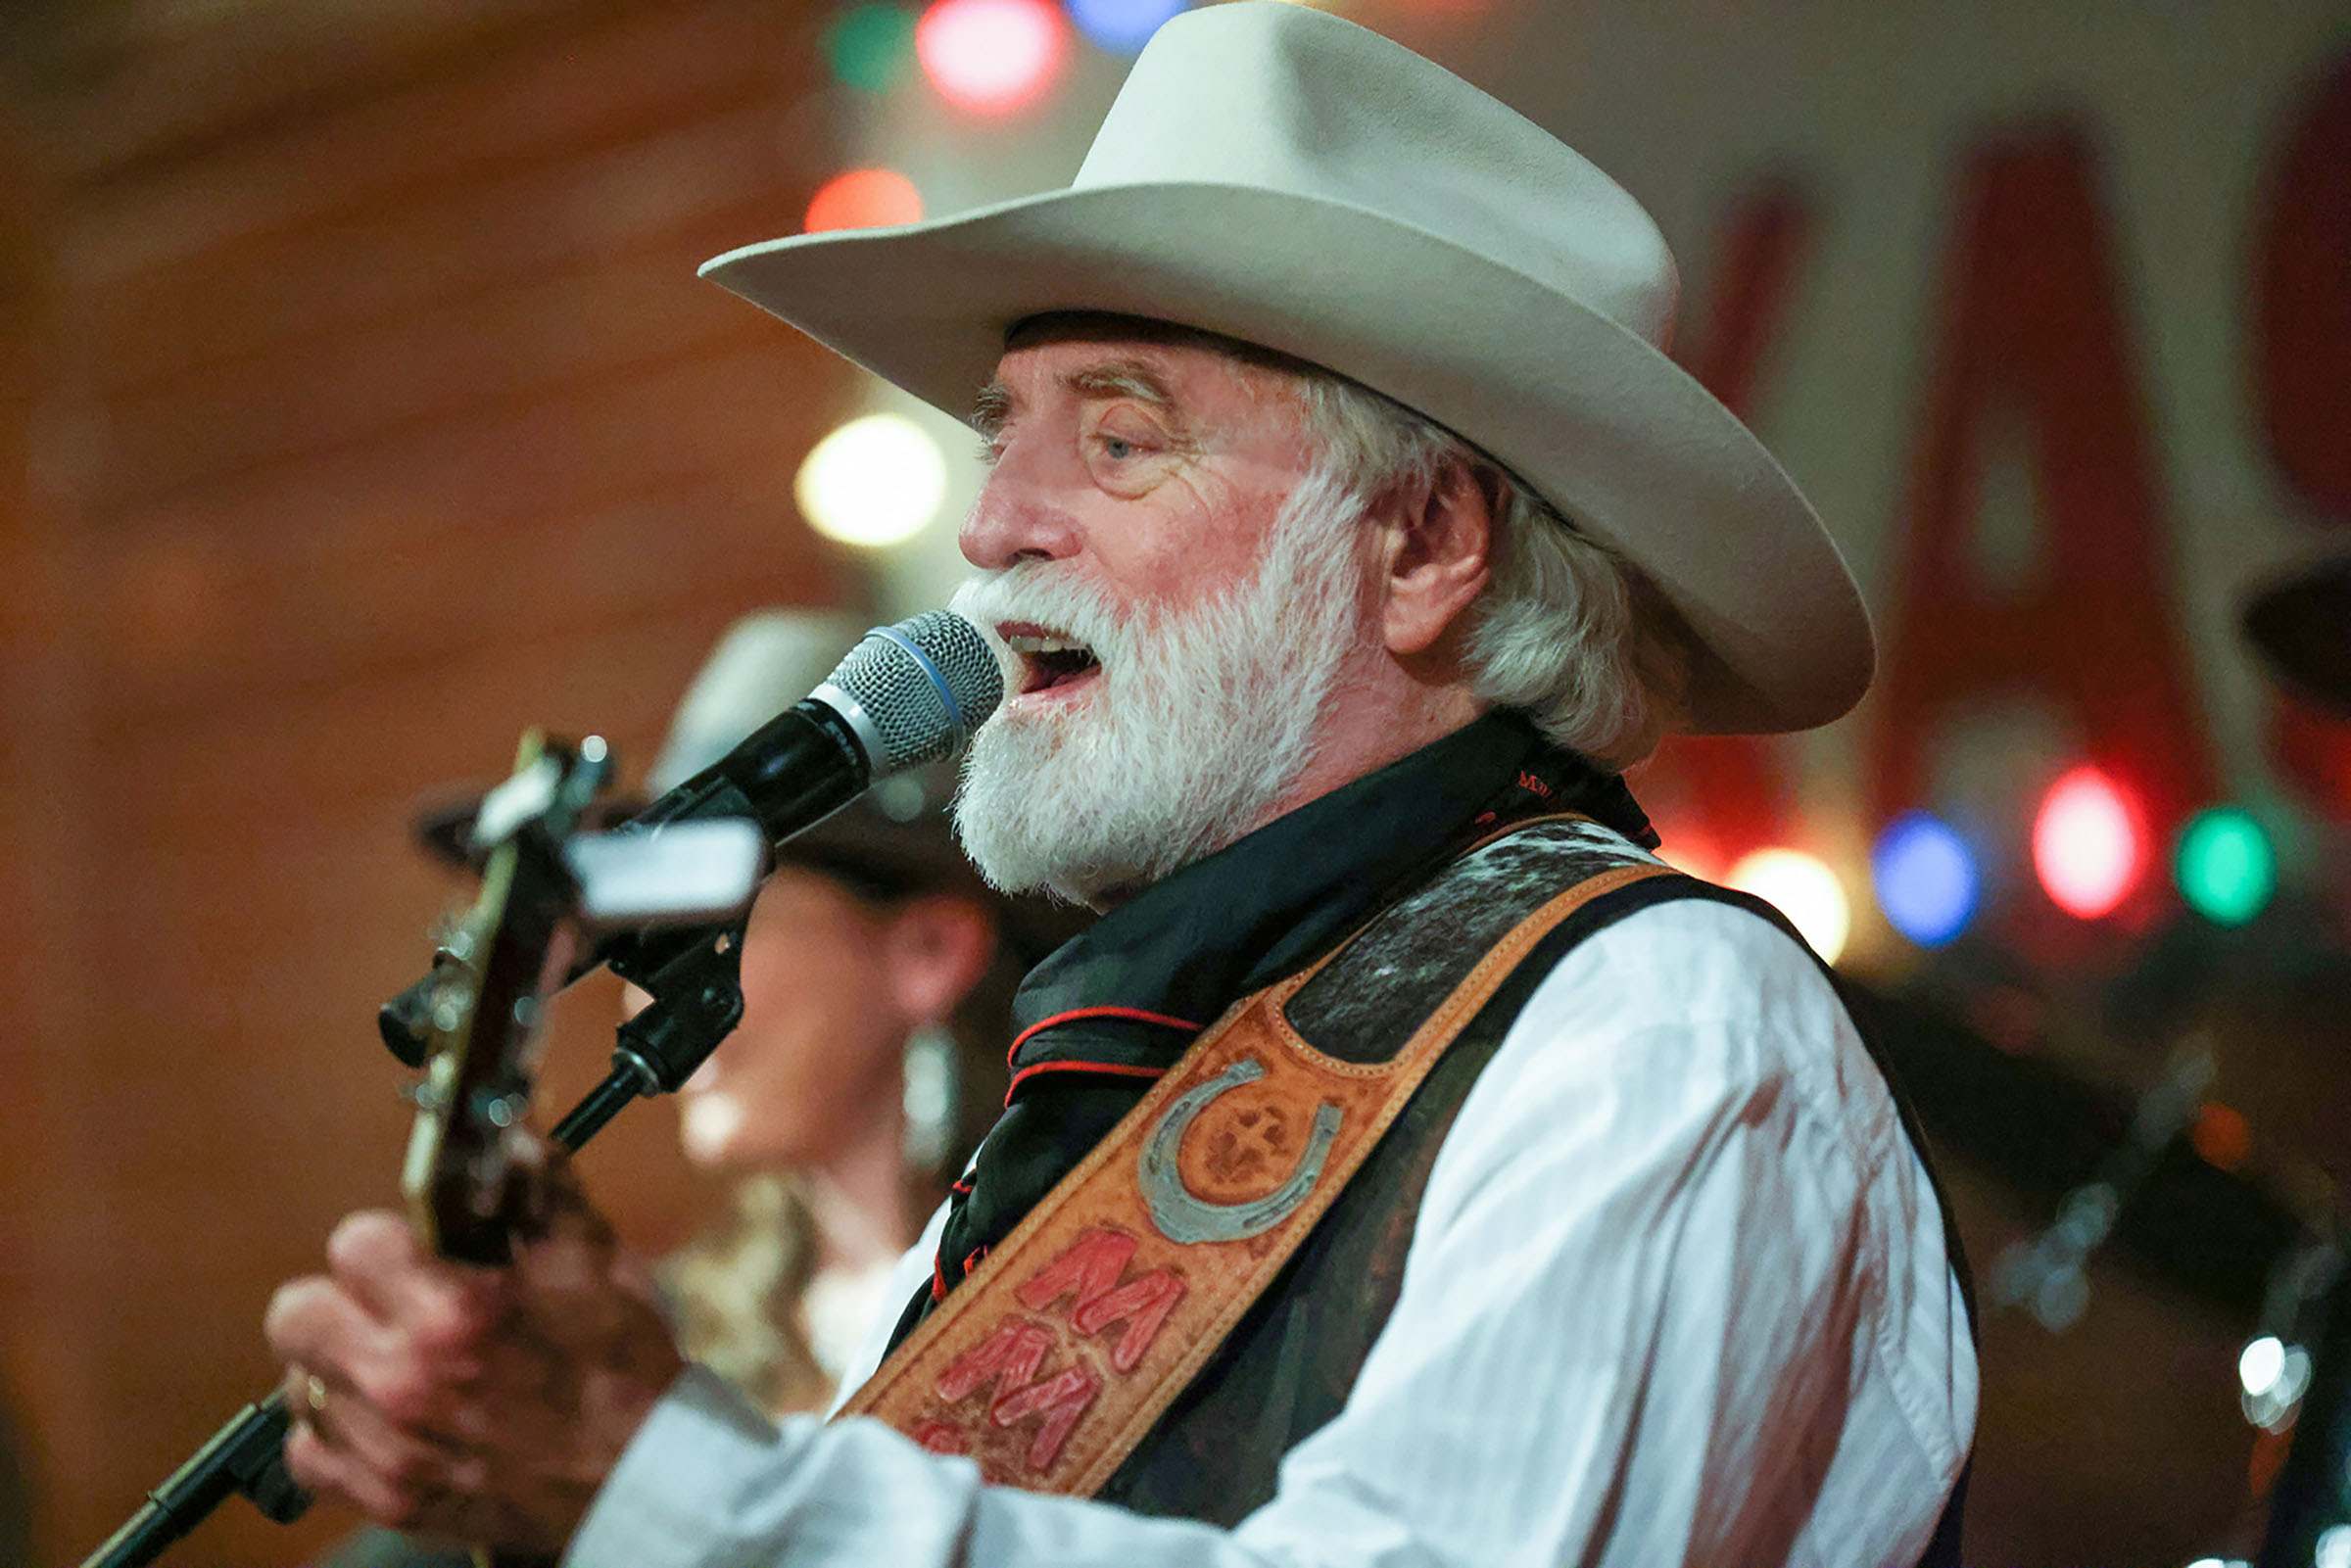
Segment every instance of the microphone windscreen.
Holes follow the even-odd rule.
[[[854,699],[881,737],[886,756],[874,758],[875,778],[954,756],[1003,700],[1004,677],[997,656],[984,634],[968,620],[950,610],[935,609],[868,633],[836,669],[826,684]]]

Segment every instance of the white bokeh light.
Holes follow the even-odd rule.
[[[1728,885],[1760,897],[1779,908],[1824,961],[1834,964],[1842,954],[1850,930],[1850,906],[1847,892],[1833,870],[1818,857],[1789,848],[1766,848],[1750,853],[1735,864],[1725,879]]]
[[[2284,1367],[2285,1348],[2277,1336],[2261,1336],[2248,1343],[2239,1354],[2238,1369],[2241,1387],[2246,1395],[2258,1397],[2270,1391],[2277,1383]]]
[[[854,419],[832,432],[809,452],[796,477],[793,494],[802,513],[821,535],[850,546],[869,548],[902,544],[918,535],[937,517],[948,487],[945,459],[936,440],[912,420],[896,413],[876,413]]]

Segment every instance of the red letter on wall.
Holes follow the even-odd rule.
[[[1874,742],[1877,820],[1922,802],[1925,741],[1957,702],[1999,692],[2039,694],[2069,716],[2092,758],[2136,785],[2159,834],[2211,797],[2209,747],[2173,603],[2171,549],[2160,513],[2156,470],[2121,313],[2112,247],[2081,142],[2061,133],[1981,148],[1966,170],[1945,267],[1943,330],[1913,472],[1903,565],[1891,612]],[[2039,499],[2040,552],[2031,580],[2003,592],[1987,583],[1970,558],[1988,429],[1996,413],[2021,426]]]

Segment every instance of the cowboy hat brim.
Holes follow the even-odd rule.
[[[1696,644],[1679,728],[1703,733],[1771,733],[1811,728],[1847,712],[1871,682],[1875,651],[1867,614],[1838,550],[1790,476],[1739,420],[1651,344],[1553,286],[1395,217],[1338,201],[1249,185],[1158,182],[1091,185],[1031,196],[918,224],[790,237],[737,249],[702,265],[706,276],[887,380],[960,418],[990,377],[1012,327],[1043,312],[1099,311],[1149,317],[1244,340],[1336,371],[1425,414],[1488,451],[1584,531],[1640,568],[1679,611]]]

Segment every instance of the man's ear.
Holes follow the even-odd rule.
[[[1397,493],[1381,510],[1382,626],[1386,648],[1401,658],[1425,653],[1441,641],[1491,578],[1490,555],[1502,499],[1501,479],[1465,460],[1447,460],[1430,486]]]

